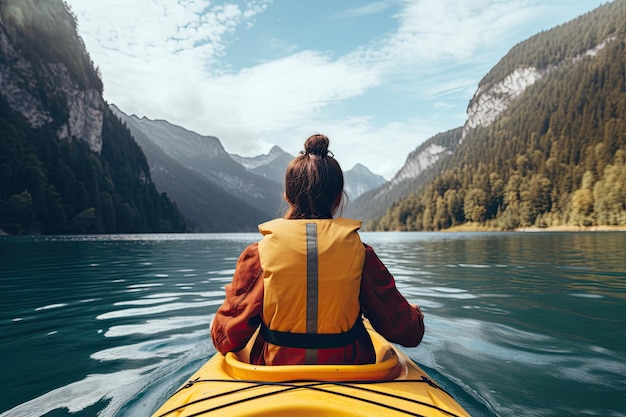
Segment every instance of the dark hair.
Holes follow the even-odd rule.
[[[343,172],[339,164],[328,150],[329,140],[325,135],[316,134],[309,137],[304,144],[304,151],[288,165],[285,176],[285,198],[289,207],[284,217],[295,219],[322,218],[331,218],[334,213],[340,205],[344,184]]]

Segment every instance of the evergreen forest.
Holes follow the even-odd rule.
[[[185,222],[177,208],[165,194],[160,194],[150,180],[148,164],[143,154],[126,127],[106,108],[103,129],[103,145],[101,155],[92,152],[87,144],[74,140],[59,140],[54,126],[46,126],[38,130],[31,129],[21,116],[10,109],[0,96],[0,184],[0,229],[9,234],[54,234],[176,232],[185,231]]]
[[[433,180],[416,188],[410,196],[394,203],[383,216],[368,223],[368,230],[439,230],[470,224],[477,229],[509,230],[526,227],[575,226],[626,226],[626,0],[617,0],[550,31],[541,33],[514,48],[482,81],[481,85],[493,83],[521,65],[553,66],[542,79],[531,86],[491,125],[470,130],[452,156],[437,166]],[[599,45],[594,53],[584,54]]]

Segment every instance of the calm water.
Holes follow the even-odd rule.
[[[426,316],[427,333],[420,347],[405,350],[475,416],[626,416],[626,233],[383,233],[363,234],[363,240],[373,245],[396,278],[398,287],[410,301],[420,304]],[[0,236],[0,383],[0,416],[147,416],[214,352],[209,335],[209,323],[223,296],[223,286],[230,281],[238,253],[258,236],[254,234],[164,235],[21,238]]]

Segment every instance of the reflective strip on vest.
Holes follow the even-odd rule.
[[[318,307],[318,257],[317,234],[317,225],[314,223],[306,223],[306,230],[307,254],[307,285],[306,330],[307,333],[317,333]]]
[[[307,329],[306,333],[311,334],[317,334],[318,304],[318,257],[317,234],[317,227],[315,223],[306,223],[306,230],[307,254],[307,300],[306,315]],[[317,362],[317,349],[308,348],[305,353],[305,361],[309,364],[313,364]]]

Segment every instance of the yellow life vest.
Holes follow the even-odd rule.
[[[356,322],[360,323],[360,307],[359,298],[361,277],[365,255],[365,249],[357,232],[361,225],[359,221],[343,218],[331,219],[277,219],[260,225],[259,230],[264,235],[258,246],[261,266],[264,272],[263,327],[277,333],[315,334],[317,338],[344,333],[352,329]],[[287,344],[282,345],[296,347],[312,347]]]

